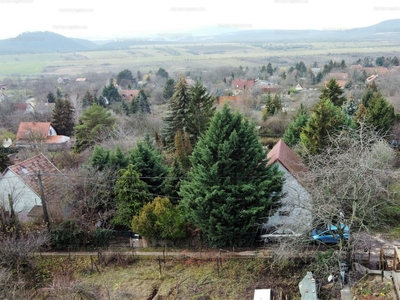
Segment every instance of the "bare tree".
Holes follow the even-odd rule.
[[[344,238],[344,231],[342,226],[337,226],[340,237],[338,257],[338,262],[345,261],[350,264],[357,232],[366,231],[381,224],[381,212],[392,202],[393,196],[390,187],[398,175],[394,170],[395,158],[395,152],[378,132],[359,123],[359,129],[345,131],[330,141],[330,145],[321,154],[307,157],[308,164],[311,170],[310,176],[306,178],[313,201],[313,222],[315,227],[321,224],[327,225],[332,224],[346,224],[350,229],[348,239]]]

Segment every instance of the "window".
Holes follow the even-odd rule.
[[[288,211],[279,211],[279,216],[289,216],[290,212]]]

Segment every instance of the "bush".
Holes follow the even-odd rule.
[[[113,236],[112,231],[107,229],[97,229],[90,231],[84,230],[78,225],[76,220],[69,220],[56,227],[51,230],[50,239],[52,247],[58,250],[77,249],[85,247],[99,247],[108,246],[110,241]]]

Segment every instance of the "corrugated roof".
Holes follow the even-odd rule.
[[[40,189],[38,181],[37,173],[38,169],[40,171],[46,200],[54,199],[61,194],[56,183],[57,182],[56,178],[64,175],[60,171],[47,157],[45,157],[42,153],[38,155],[8,167],[5,172],[8,170],[12,171],[15,175],[19,177],[28,186],[40,197]]]
[[[299,156],[295,153],[286,145],[281,138],[269,152],[268,151],[267,157],[269,160],[268,164],[272,164],[278,161],[294,176],[296,177],[302,173],[309,172],[308,168],[301,160]]]
[[[40,135],[44,140],[48,135],[48,134],[51,124],[50,122],[21,122],[18,129],[16,138],[19,139],[24,139],[29,138],[30,134],[36,134]]]

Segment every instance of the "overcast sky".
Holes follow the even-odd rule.
[[[160,35],[168,32],[172,34],[183,32],[189,34],[192,29],[204,27],[219,27],[245,29],[327,29],[342,30],[373,25],[385,20],[400,18],[400,3],[394,0],[365,1],[361,0],[266,0],[262,1],[252,0],[242,1],[234,0],[230,1],[222,0],[183,1],[177,0],[139,0],[113,0],[109,1],[97,0],[70,0],[66,1],[34,0],[0,0],[1,24],[0,39],[14,37],[23,32],[30,31],[52,31],[66,36],[93,39],[132,38],[147,34]]]

